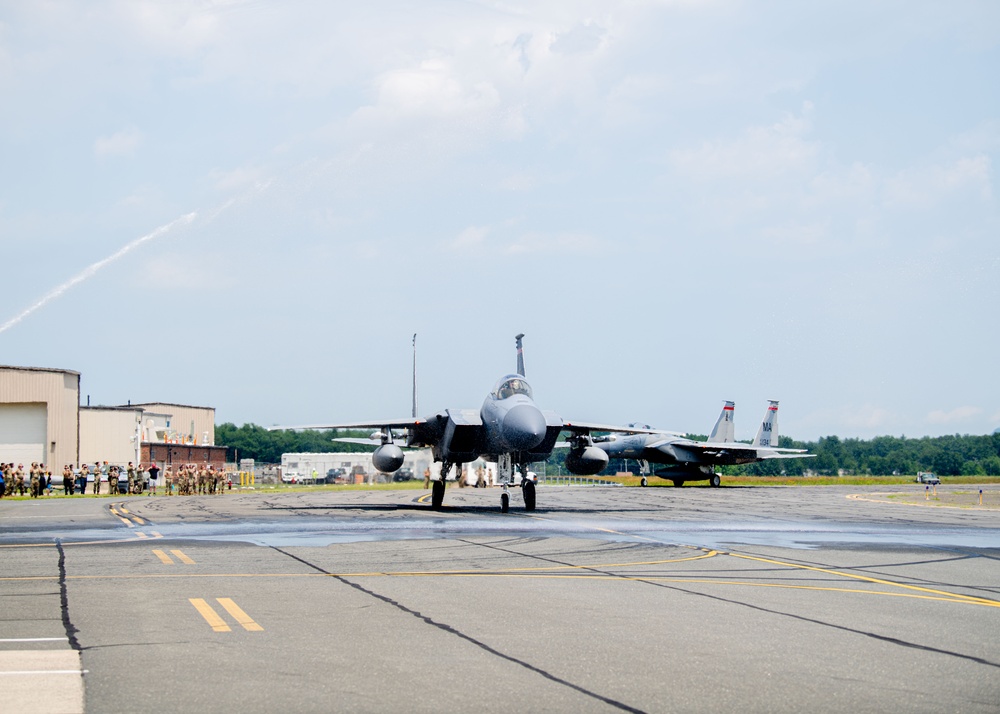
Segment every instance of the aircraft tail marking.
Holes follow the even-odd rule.
[[[708,440],[709,442],[718,443],[730,443],[735,441],[734,430],[734,413],[735,403],[732,401],[725,401],[723,409]]]
[[[777,415],[779,401],[769,400],[768,407],[753,443],[754,446],[766,448],[776,448],[779,444],[779,439]]]

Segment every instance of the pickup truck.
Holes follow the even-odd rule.
[[[917,483],[931,485],[938,485],[942,482],[935,474],[927,472],[920,472],[915,479]]]

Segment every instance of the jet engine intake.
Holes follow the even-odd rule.
[[[398,470],[402,465],[404,461],[404,454],[400,447],[390,443],[380,446],[372,455],[372,462],[376,469],[384,473],[392,473]]]
[[[601,449],[591,445],[571,449],[567,455],[565,461],[567,469],[577,475],[593,475],[598,473],[608,465],[609,457],[607,453]]]

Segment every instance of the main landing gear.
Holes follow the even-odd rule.
[[[526,477],[522,481],[522,493],[525,506],[525,510],[530,512],[535,510],[536,501],[535,488],[535,483]]]
[[[445,482],[448,474],[453,464],[443,461],[441,469],[441,475],[439,479],[432,482],[431,504],[433,510],[441,510],[445,493]],[[460,464],[454,464],[457,470],[461,469]]]

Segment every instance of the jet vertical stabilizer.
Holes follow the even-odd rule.
[[[522,340],[525,334],[521,333],[521,334],[516,335],[517,365],[517,375],[525,376],[523,353]]]
[[[777,416],[778,406],[779,402],[774,400],[769,400],[769,405],[753,443],[754,446],[766,448],[774,448],[778,447],[779,438]]]
[[[718,443],[730,443],[735,441],[734,432],[734,413],[735,403],[732,401],[725,401],[723,409],[708,440],[709,442]]]

